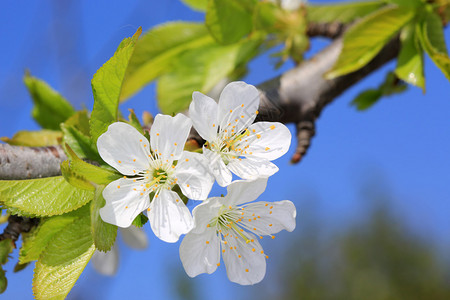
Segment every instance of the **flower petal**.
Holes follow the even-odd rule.
[[[208,228],[208,224],[216,217],[218,216],[218,212],[222,205],[223,205],[221,201],[222,197],[212,197],[214,198],[209,198],[198,205],[193,209],[194,227],[191,231],[193,233],[199,234],[203,232]]]
[[[241,160],[237,159],[231,161],[227,166],[231,172],[232,172],[243,179],[254,179],[259,178],[268,177],[274,174],[279,170],[277,166],[266,159],[255,157],[248,157],[246,158],[242,158]]]
[[[193,200],[205,200],[208,196],[214,182],[214,176],[210,173],[206,157],[198,153],[195,153],[184,151],[176,167],[174,176],[178,179],[177,183],[178,183],[184,195]]]
[[[133,127],[131,125],[121,122],[117,122],[110,125],[107,131],[100,136],[97,141],[97,147],[100,155],[104,161],[116,169],[121,173],[125,175],[133,175],[148,168],[148,156],[149,152],[148,145],[148,140]]]
[[[229,83],[224,89],[221,94],[219,102],[218,114],[218,118],[222,130],[223,129],[232,126],[236,126],[236,132],[239,132],[250,125],[255,120],[260,101],[260,95],[258,90],[253,86],[241,81]]]
[[[100,215],[103,221],[121,227],[125,228],[130,226],[137,215],[149,207],[150,203],[148,193],[139,191],[140,183],[129,179],[121,178],[112,182],[104,189],[102,194],[106,202],[106,205],[100,209]]]
[[[148,212],[150,224],[153,231],[157,237],[166,242],[172,243],[178,241],[180,235],[189,232],[193,226],[193,219],[191,213],[183,202],[179,197],[177,193],[163,189],[157,197],[154,197],[150,205],[150,211]]]
[[[127,228],[121,228],[121,234],[122,238],[126,245],[133,249],[135,249],[139,250],[144,249],[148,247],[148,239],[146,234],[143,229],[135,227],[136,226],[131,226]]]
[[[202,273],[206,273],[211,274],[216,270],[220,261],[220,245],[215,228],[211,228],[200,234],[189,232],[184,238],[180,246],[179,252],[181,261],[186,272],[190,277],[194,277]]]
[[[260,235],[269,235],[277,233],[283,229],[290,232],[294,230],[296,226],[296,209],[293,203],[287,199],[282,201],[272,202],[257,202],[246,205],[245,210],[245,215],[242,222],[245,225],[250,228],[257,228],[253,233]],[[250,218],[250,223],[248,217],[253,215],[257,218]]]
[[[248,128],[251,135],[247,138],[251,141],[246,151],[247,154],[251,152],[251,155],[269,160],[273,160],[279,158],[287,152],[291,143],[291,134],[288,128],[284,124],[276,122],[256,122]],[[242,155],[246,156],[248,155],[244,154]]]
[[[194,127],[202,138],[208,141],[213,141],[217,136],[217,132],[219,125],[217,117],[218,104],[214,100],[207,96],[199,92],[193,92],[193,100],[189,107],[189,115],[193,123]]]
[[[114,244],[111,250],[107,252],[95,251],[93,255],[91,260],[94,268],[97,272],[103,275],[112,276],[116,274],[117,272],[119,261],[119,254],[117,244]]]
[[[158,153],[161,153],[162,158],[172,160],[176,160],[180,157],[183,150],[192,125],[192,121],[189,118],[182,114],[178,114],[174,117],[166,115],[158,114],[155,119],[150,131],[150,141],[152,150]]]
[[[267,178],[256,179],[258,180],[248,181],[240,180],[234,182],[227,187],[227,196],[223,197],[222,203],[226,204],[228,203],[231,205],[238,205],[244,203],[250,202],[256,200],[264,191],[267,185]]]
[[[264,278],[266,270],[266,260],[265,255],[260,244],[252,234],[246,232],[245,234],[251,242],[247,243],[241,238],[230,238],[229,235],[226,239],[228,248],[225,248],[222,254],[226,267],[228,277],[230,281],[243,285],[249,285],[258,283]]]
[[[218,153],[209,150],[205,148],[203,148],[203,153],[208,160],[209,162],[209,168],[219,185],[223,187],[229,185],[232,181],[232,175],[230,171],[227,167]]]

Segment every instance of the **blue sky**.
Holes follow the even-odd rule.
[[[426,63],[427,93],[413,87],[403,94],[385,98],[367,112],[358,112],[348,104],[362,90],[378,86],[382,81],[386,71],[394,69],[395,63],[388,64],[383,69],[368,77],[326,107],[317,122],[317,134],[307,155],[299,165],[288,165],[293,149],[285,156],[276,161],[280,171],[269,179],[268,188],[260,199],[273,201],[289,199],[296,203],[299,219],[315,214],[324,230],[332,232],[365,218],[368,204],[361,187],[370,185],[380,193],[386,193],[393,198],[390,209],[403,218],[417,234],[428,238],[440,246],[441,251],[450,250],[450,158],[450,84],[427,57]],[[173,20],[203,20],[202,14],[191,11],[177,0],[159,1],[54,1],[31,1],[25,6],[17,1],[6,1],[0,14],[0,136],[12,136],[17,130],[38,130],[38,126],[30,117],[32,105],[22,81],[24,70],[29,69],[32,74],[45,80],[66,97],[78,108],[92,108],[93,101],[90,88],[90,80],[95,72],[114,52],[115,48],[124,37],[131,36],[140,25],[146,30],[157,24]],[[132,251],[121,245],[121,266],[116,277],[108,278],[97,275],[89,265],[68,299],[120,299],[141,296],[158,299],[175,298],[172,275],[183,271],[178,255],[178,244],[166,244],[155,238],[147,225],[150,247],[144,251]],[[223,267],[212,276],[203,275],[193,280],[206,298],[219,295],[216,299],[227,299],[240,294],[251,294],[252,288],[241,287],[228,282]],[[17,274],[12,273],[13,263],[7,265],[9,285],[5,298],[31,299],[32,267]],[[271,78],[290,67],[286,65],[280,70],[274,71],[267,55],[251,62],[249,75],[244,79],[252,85]],[[154,85],[150,85],[132,99],[121,106],[122,112],[133,107],[139,116],[144,109],[156,113]],[[283,232],[273,241],[263,241],[263,247],[269,252],[287,245],[294,234]],[[268,260],[268,272],[277,272],[277,258]],[[325,45],[326,41],[318,40],[313,42],[312,52]],[[276,290],[276,282],[267,279],[261,283]],[[223,189],[215,188],[212,195],[223,193]],[[445,36],[450,41],[450,30],[446,29]]]

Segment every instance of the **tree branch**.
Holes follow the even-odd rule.
[[[282,75],[257,86],[261,92],[261,103],[257,120],[277,121],[284,123],[295,123],[297,132],[297,146],[292,161],[299,162],[309,148],[311,139],[315,133],[315,122],[325,106],[350,87],[369,74],[396,57],[399,51],[399,42],[398,37],[389,42],[371,62],[359,70],[347,75],[330,80],[325,80],[323,76],[335,63],[342,48],[342,39],[338,38],[314,57]],[[60,163],[67,158],[60,146],[36,148],[19,147],[0,144],[0,179],[12,180],[55,176],[60,175]],[[323,35],[343,30],[330,27],[319,26],[310,32],[318,32]],[[203,140],[194,134],[190,136],[201,145]]]

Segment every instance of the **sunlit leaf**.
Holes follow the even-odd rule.
[[[366,1],[362,2],[353,2],[333,4],[319,5],[307,5],[307,17],[310,22],[326,23],[333,22],[339,22],[346,23],[354,21],[355,19],[363,17],[371,13],[380,8],[383,4],[379,1]]]
[[[39,131],[18,131],[11,139],[7,137],[1,137],[0,140],[1,140],[11,145],[25,146],[30,147],[40,147],[47,146],[56,145],[60,143],[62,139],[62,135],[63,135],[61,131],[48,130],[44,129]]]
[[[425,88],[424,65],[423,55],[423,51],[419,43],[416,35],[414,26],[407,26],[402,32],[400,37],[401,41],[401,49],[400,53],[398,57],[397,66],[395,72],[398,77],[406,82],[420,87],[424,90]]]
[[[43,219],[35,230],[25,239],[23,241],[22,247],[19,254],[19,262],[22,264],[37,260],[49,243],[55,236],[57,234],[67,226],[76,220],[89,214],[89,206],[86,205],[75,211],[61,215]]]
[[[176,64],[176,60],[180,54],[189,49],[198,48],[206,44],[211,44],[213,40],[203,23],[182,22],[171,22],[156,27],[150,30],[143,35],[137,43],[127,69],[120,96],[121,102],[134,94],[147,84],[163,73],[171,70],[172,66]]]
[[[94,98],[94,106],[91,114],[90,125],[90,131],[92,140],[95,143],[100,135],[105,132],[110,124],[118,120],[118,110],[119,98],[126,70],[134,50],[134,46],[143,29],[139,28],[132,38],[127,39],[119,45],[119,48],[116,52],[113,57],[108,60],[94,75],[92,82],[92,86]]]
[[[60,94],[55,91],[45,82],[37,78],[32,76],[27,73],[24,78],[24,81],[33,100],[34,104],[32,115],[39,125],[46,129],[59,130],[59,124],[63,122],[75,113],[74,109],[69,102],[63,98]]]
[[[206,11],[206,7],[207,7],[208,0],[180,0],[184,3],[190,7],[195,10],[202,11]]]
[[[105,186],[100,186],[96,189],[94,199],[91,204],[91,230],[95,246],[99,250],[104,252],[109,251],[114,244],[116,238],[118,227],[114,225],[104,222],[101,218],[99,211],[105,204],[105,200],[102,195],[102,192]]]
[[[188,52],[179,57],[178,63],[172,72],[166,74],[160,77],[157,86],[158,104],[161,111],[166,114],[171,114],[183,111],[189,106],[193,91],[199,91],[205,93],[212,89],[217,83],[231,74],[239,66],[243,65],[255,55],[258,48],[261,43],[260,39],[256,38],[241,41],[240,43],[224,46],[215,44]]]
[[[221,44],[229,44],[237,42],[246,35],[250,33],[252,29],[252,10],[254,2],[253,0],[209,0],[208,3],[205,19],[205,23],[213,37]]]
[[[0,180],[0,203],[10,209],[10,212],[20,211],[18,213],[22,212],[26,215],[28,214],[36,216],[50,216],[62,214],[77,209],[93,199],[93,192],[78,189],[67,183],[62,176],[37,179],[23,180]]]
[[[369,63],[371,59],[375,57],[388,41],[396,35],[398,31],[414,17],[416,11],[409,9],[389,6],[369,15],[353,26],[345,33],[343,43],[343,48],[337,62],[333,68],[326,74],[326,78],[330,79],[350,73],[359,69]]]
[[[53,238],[42,253],[36,265],[33,280],[33,292],[36,299],[64,299],[71,289],[89,261],[95,250],[90,231],[90,220],[89,215],[79,219],[68,225]]]

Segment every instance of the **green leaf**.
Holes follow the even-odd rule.
[[[139,133],[143,134],[145,133],[142,126],[133,109],[129,109],[130,113],[128,119],[129,119],[127,123],[131,125],[136,129],[140,132]]]
[[[343,48],[339,57],[334,67],[326,74],[326,78],[330,79],[350,73],[361,68],[371,61],[391,38],[395,36],[399,30],[413,18],[415,14],[414,10],[397,7],[393,7],[389,6],[369,15],[353,26],[345,33],[343,43]]]
[[[11,145],[25,146],[30,147],[40,147],[47,146],[56,145],[60,143],[62,139],[62,135],[61,131],[48,130],[44,129],[39,131],[19,131],[10,139],[7,137],[1,137],[0,140],[1,140]]]
[[[32,116],[43,128],[48,129],[59,130],[59,124],[63,122],[75,113],[74,109],[68,101],[63,98],[60,94],[55,91],[45,82],[26,73],[24,79],[24,81],[32,98],[34,103],[34,107],[32,111]]]
[[[205,19],[205,23],[214,39],[221,44],[229,44],[238,42],[242,38],[251,32],[253,26],[252,19],[254,1],[250,0],[209,0],[208,3]]]
[[[89,206],[86,205],[75,211],[61,215],[48,218],[42,220],[37,228],[27,238],[23,240],[23,244],[19,254],[19,263],[24,264],[38,259],[41,254],[50,242],[54,239],[55,235],[62,231],[66,227],[71,224],[76,220],[89,214]]]
[[[144,86],[165,72],[170,71],[180,54],[189,49],[198,48],[204,45],[213,43],[213,40],[203,23],[182,22],[171,22],[156,27],[145,33],[137,43],[127,69],[120,96],[122,102],[137,92]]]
[[[424,66],[423,55],[423,51],[419,43],[416,35],[414,26],[408,26],[403,29],[400,37],[401,41],[401,49],[400,53],[398,57],[397,66],[395,73],[398,77],[406,82],[416,86],[421,87],[424,91],[425,87]]]
[[[140,228],[146,224],[148,220],[148,217],[141,213],[133,220],[132,225],[133,225],[139,228]]]
[[[201,11],[206,11],[208,0],[180,0],[184,3],[190,7],[194,10]]]
[[[416,8],[424,5],[424,2],[421,0],[383,0],[387,3],[390,4],[394,4],[400,6],[414,8]]]
[[[64,299],[70,291],[95,251],[95,247],[90,232],[90,219],[88,215],[79,219],[68,225],[53,238],[42,253],[36,265],[33,281],[33,292],[36,299]]]
[[[262,40],[257,37],[253,39],[244,40],[239,43],[225,46],[215,44],[205,47],[187,52],[179,57],[177,66],[170,72],[160,77],[157,86],[158,105],[162,113],[169,114],[177,113],[186,109],[190,104],[193,91],[199,91],[205,93],[211,90],[217,83],[231,75],[237,68],[247,63],[256,54]]]
[[[14,246],[11,239],[5,239],[1,241],[0,242],[0,265],[6,264],[7,263],[9,254],[12,253]]]
[[[1,294],[6,290],[7,286],[7,279],[5,273],[5,271],[0,266],[0,294]]]
[[[98,250],[106,252],[109,251],[114,244],[116,238],[118,227],[114,225],[104,222],[101,218],[99,211],[105,204],[105,201],[102,195],[103,190],[105,186],[100,186],[96,189],[94,199],[91,204],[91,230],[95,246]]]
[[[365,16],[375,11],[380,8],[383,4],[379,1],[366,1],[362,2],[354,2],[333,4],[321,5],[307,5],[306,7],[308,20],[311,22],[323,23],[336,22],[348,23]]]
[[[421,22],[417,23],[416,32],[423,48],[427,53],[438,68],[440,68],[449,81],[450,79],[450,59],[448,55],[447,50],[445,43],[442,25],[439,16],[431,12],[426,12]]]
[[[111,58],[97,71],[92,80],[92,86],[94,98],[94,106],[91,114],[90,127],[90,131],[93,142],[95,143],[100,135],[105,132],[110,124],[118,120],[118,110],[119,98],[126,70],[130,59],[133,53],[135,44],[142,31],[140,27],[133,37],[120,44],[118,49],[112,58]]]
[[[374,105],[376,102],[384,96],[389,96],[393,94],[401,93],[407,89],[407,85],[406,85],[398,79],[394,73],[390,72],[386,75],[385,81],[376,89],[369,89],[361,93],[352,101],[351,105],[356,106],[357,110],[362,111],[367,109]]]
[[[63,132],[63,144],[68,144],[79,157],[86,158],[96,161],[102,161],[98,153],[96,145],[90,137],[89,126],[89,119],[87,115],[87,111],[83,110],[78,112],[70,118],[65,122],[61,124],[61,129]]]
[[[72,186],[61,176],[56,177],[51,177],[38,179],[24,180],[0,180],[0,203],[7,207],[13,213],[17,213],[36,216],[50,216],[62,214],[77,209],[93,199],[93,192],[78,189]]]
[[[91,190],[95,190],[95,185],[101,185],[108,184],[113,181],[123,176],[118,173],[90,164],[80,159],[76,154],[70,147],[66,144],[65,149],[69,159],[69,161],[64,161],[61,165],[61,170],[63,175],[68,182],[77,187],[82,189]]]

